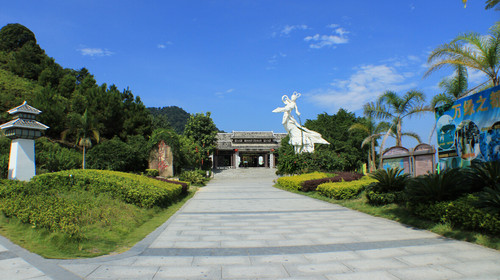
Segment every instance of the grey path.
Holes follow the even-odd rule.
[[[271,169],[246,169],[242,170],[229,170],[216,175],[215,179],[207,186],[203,188],[173,217],[144,240],[124,254],[83,260],[47,260],[26,252],[0,237],[0,279],[235,279],[500,279],[500,252],[468,243],[446,239],[429,232],[415,229],[387,220],[370,216],[338,206],[280,190],[272,187],[275,177]]]

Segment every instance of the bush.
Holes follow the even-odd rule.
[[[474,205],[476,206],[483,209],[488,212],[493,214],[500,215],[500,183],[491,187],[489,186],[484,188],[482,192],[478,194],[478,200],[476,204]]]
[[[43,137],[35,140],[36,166],[38,170],[37,174],[67,170],[81,168],[82,158],[82,153],[76,150],[67,148],[62,146],[57,143],[53,142],[47,138]]]
[[[489,213],[476,207],[475,206],[478,201],[477,197],[473,195],[468,195],[451,202],[421,203],[411,206],[411,211],[418,216],[437,222],[448,223],[455,227],[459,227],[472,230],[494,234],[500,234],[500,216],[498,215]]]
[[[399,191],[403,191],[409,178],[409,174],[404,174],[404,170],[399,168],[393,168],[389,169],[381,169],[374,172],[369,175],[369,176],[377,181],[377,183],[373,185],[373,191],[380,193],[383,193]]]
[[[324,196],[340,200],[343,199],[350,199],[356,197],[369,185],[376,181],[366,176],[358,180],[347,182],[334,182],[321,184],[317,188],[318,193]]]
[[[154,179],[169,183],[181,185],[182,187],[182,193],[185,194],[186,194],[189,188],[190,184],[189,182],[185,182],[181,181],[172,180],[156,177]]]
[[[410,202],[420,202],[424,203],[429,202],[451,200],[455,199],[463,194],[468,189],[464,184],[460,169],[455,168],[443,170],[438,174],[427,174],[412,179],[409,183],[405,191]]]
[[[329,182],[338,182],[343,181],[347,182],[355,180],[357,180],[363,177],[363,175],[358,173],[350,172],[337,172],[337,175],[333,177],[324,178],[320,179],[308,180],[301,183],[301,188],[300,190],[305,192],[312,191],[316,191],[317,187],[321,184]]]
[[[405,193],[401,191],[397,192],[380,193],[373,190],[371,186],[368,186],[365,194],[369,204],[377,206],[390,204],[395,203],[400,203],[405,201],[406,200]]]
[[[146,169],[145,173],[146,171],[146,174],[144,175],[151,177],[155,177],[159,176],[159,171],[156,169]]]
[[[306,181],[316,179],[326,178],[330,176],[326,173],[318,172],[313,172],[313,173],[291,176],[287,176],[278,178],[277,182],[281,187],[292,190],[298,190],[302,187],[301,184]]]
[[[184,172],[180,174],[179,178],[181,181],[185,181],[197,186],[204,186],[206,183],[207,180],[209,180],[198,171],[196,170],[192,170],[194,171],[184,171]],[[203,173],[206,171],[202,171]]]
[[[131,174],[111,171],[91,170],[68,170],[54,173],[39,175],[32,178],[29,192],[49,192],[56,193],[60,191],[67,191],[77,189],[87,191],[95,194],[108,193],[111,197],[142,207],[149,208],[155,206],[166,206],[177,199],[181,193],[182,189],[180,185],[166,183],[147,177]]]
[[[138,160],[134,151],[131,147],[117,137],[116,137],[108,141],[103,142],[90,149],[87,155],[87,167],[90,169],[95,169],[119,171],[142,171],[139,169],[145,168],[144,162]]]
[[[9,177],[8,176],[8,168],[10,152],[10,145],[11,141],[9,138],[2,136],[0,131],[0,179]]]
[[[477,163],[473,163],[470,167],[465,170],[467,181],[472,192],[475,192],[483,190],[483,188],[488,188],[493,189],[500,184],[500,162],[496,162]]]

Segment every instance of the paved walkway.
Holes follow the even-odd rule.
[[[210,184],[202,189],[178,212],[167,222],[129,251],[119,255],[80,260],[47,260],[22,249],[0,237],[0,279],[244,279],[500,279],[500,252],[468,243],[446,239],[429,232],[408,227],[395,222],[370,216],[335,205],[273,188],[273,169],[243,169],[225,171],[216,175]]]

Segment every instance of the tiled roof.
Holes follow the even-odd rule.
[[[0,129],[15,128],[28,128],[40,130],[45,130],[49,128],[49,127],[35,120],[27,119],[20,119],[18,118],[1,125],[0,124]]]
[[[28,105],[26,101],[24,101],[23,104],[8,111],[9,114],[21,113],[36,114],[40,114],[41,112],[41,111],[29,105]]]

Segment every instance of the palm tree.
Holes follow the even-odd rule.
[[[460,98],[465,96],[468,92],[468,81],[467,68],[464,66],[459,64],[454,66],[456,67],[455,76],[451,78],[445,78],[439,83],[439,87],[444,90],[443,92],[433,97],[431,101],[429,111],[435,112],[435,107],[445,105],[450,105]],[[429,137],[429,144],[436,128],[436,123],[434,126]]]
[[[424,76],[426,76],[435,71],[443,67],[453,65],[462,65],[471,69],[475,69],[482,72],[488,76],[494,86],[500,84],[499,74],[500,68],[500,22],[498,22],[490,28],[490,35],[484,36],[477,33],[467,33],[458,36],[448,44],[444,44],[436,48],[429,56],[428,61],[431,66]]]
[[[495,9],[495,10],[499,11],[500,9],[500,0],[486,0],[486,4],[485,9],[487,10],[495,7]],[[466,7],[467,0],[462,0],[463,4],[464,2],[464,7]],[[498,6],[496,7],[494,6]]]
[[[368,103],[364,105],[364,112],[365,116],[386,120],[390,120],[392,123],[383,138],[380,147],[380,153],[382,154],[385,142],[388,136],[393,136],[396,140],[396,146],[402,146],[401,142],[403,136],[409,136],[415,138],[420,143],[421,141],[418,135],[413,132],[402,132],[402,120],[416,114],[422,113],[429,110],[422,104],[425,100],[424,94],[422,92],[415,90],[410,90],[402,97],[398,96],[395,92],[387,91],[379,97],[377,101]],[[382,158],[381,156],[379,168],[382,166]]]
[[[360,131],[366,133],[368,136],[362,141],[361,147],[363,147],[370,142],[370,149],[368,153],[368,159],[369,171],[370,173],[376,170],[376,155],[375,148],[376,140],[381,137],[386,133],[390,126],[389,122],[380,122],[376,125],[372,118],[368,117],[366,123],[356,123],[352,125],[349,129],[349,131]]]
[[[76,143],[83,148],[82,169],[85,169],[86,148],[90,148],[92,145],[91,137],[99,143],[99,132],[95,121],[88,113],[87,108],[83,115],[74,114],[70,116],[70,128],[63,132],[63,139],[65,139],[68,133],[76,134]]]

